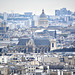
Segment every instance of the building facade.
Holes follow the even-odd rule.
[[[19,39],[19,42],[16,48],[16,49],[26,53],[32,52],[37,53],[46,53],[51,51],[49,50],[55,50],[56,48],[56,40],[54,40],[54,39],[50,41],[49,39],[43,38],[32,38],[34,39],[26,38],[23,38]],[[53,45],[52,46],[52,44],[53,44]]]

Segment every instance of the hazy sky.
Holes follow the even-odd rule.
[[[74,13],[75,9],[75,0],[0,0],[0,12],[9,12],[20,13],[29,12],[33,12],[33,14],[41,14],[41,10],[44,9],[46,14],[49,15],[50,15],[54,14],[56,9],[67,8],[69,10],[73,11]]]

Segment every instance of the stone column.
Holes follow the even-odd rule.
[[[58,72],[58,75],[60,75],[60,70],[56,71]]]
[[[26,47],[26,53],[28,53],[28,47]]]
[[[63,75],[63,69],[61,72],[61,75]]]
[[[8,75],[8,67],[5,67],[4,70],[4,75]]]
[[[73,75],[73,72],[71,72],[71,75]]]
[[[35,53],[35,46],[33,46],[33,53]]]

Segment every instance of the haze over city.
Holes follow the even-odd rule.
[[[75,5],[75,0],[0,0],[0,75],[75,75]]]
[[[74,8],[75,2],[75,0],[0,0],[0,12],[7,12],[12,13],[10,12],[16,13],[20,13],[29,12],[33,12],[33,14],[35,14],[39,15],[41,10],[44,9],[45,9],[45,13],[49,15],[54,15],[56,9],[67,8],[69,10],[73,11],[74,13],[75,9],[75,6]]]

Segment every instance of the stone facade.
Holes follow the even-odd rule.
[[[45,38],[34,38],[34,39],[29,39],[29,38],[21,38],[21,39],[19,39],[19,42],[18,45],[17,45],[16,50],[19,50],[26,53],[33,52],[33,53],[47,53],[47,52],[50,52],[50,50],[56,49],[56,41],[53,40],[53,41],[50,42],[50,40],[49,39],[45,39]],[[51,44],[52,44],[52,42],[54,43],[54,47],[51,47],[52,46]],[[55,48],[54,48],[55,47]]]

